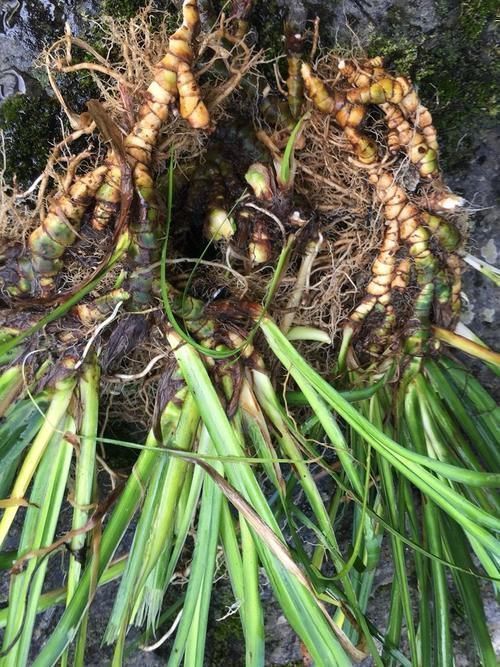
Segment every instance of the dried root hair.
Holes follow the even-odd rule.
[[[28,233],[35,227],[36,223],[35,217],[33,214],[33,208],[36,195],[33,189],[23,195],[19,192],[15,185],[10,185],[4,180],[5,166],[5,149],[3,139],[3,132],[0,132],[0,163],[2,166],[0,169],[0,258],[8,243],[13,242],[22,242]]]
[[[3,135],[0,131],[0,241],[4,243],[25,243],[28,235],[43,222],[54,198],[68,193],[71,186],[79,176],[96,167],[90,147],[85,147],[76,154],[72,149],[72,144],[86,135],[86,131],[67,132],[63,124],[61,124],[63,138],[57,143],[52,148],[43,171],[26,190],[20,191],[15,182],[7,183],[4,177],[6,156]]]
[[[144,101],[144,94],[157,72],[157,65],[169,50],[169,38],[179,18],[168,13],[154,10],[152,4],[148,4],[131,19],[116,18],[105,16],[93,22],[106,53],[104,57],[97,53],[90,44],[68,33],[44,51],[40,59],[53,75],[86,71],[99,89],[101,104],[125,135],[133,126],[136,113]],[[208,31],[201,32],[198,38],[199,50],[197,59],[198,71],[194,68],[193,73],[200,86],[202,99],[206,100],[214,124],[227,113],[226,108],[230,98],[236,91],[242,77],[252,70],[256,73],[258,63],[263,59],[262,54],[256,53],[240,39],[230,48],[223,44],[223,39],[229,31],[230,20],[222,17],[221,21]],[[175,114],[169,117],[161,131],[158,143],[160,159],[173,148],[177,159],[192,159],[200,155],[204,147],[206,137]],[[90,61],[74,62],[75,46],[92,56]]]
[[[148,335],[147,340],[141,343],[128,353],[121,356],[119,362],[108,369],[101,377],[102,397],[101,405],[105,407],[102,419],[113,423],[120,423],[124,421],[149,430],[155,413],[155,404],[158,397],[158,390],[162,376],[168,364],[171,354],[162,334],[157,328],[153,326]]]

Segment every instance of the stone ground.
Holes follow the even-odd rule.
[[[495,39],[490,0],[471,0],[464,2],[449,0],[414,0],[411,4],[398,0],[346,0],[342,2],[327,0],[270,0],[258,3],[262,29],[271,32],[268,25],[275,25],[275,36],[279,31],[279,19],[287,8],[297,15],[320,16],[323,42],[331,44],[336,39],[354,41],[387,54],[419,83],[438,125],[449,185],[470,202],[475,212],[471,219],[470,252],[491,263],[499,262],[500,244],[497,227],[500,180],[499,154],[500,137],[494,126],[498,103],[494,96],[485,99],[484,90],[495,90],[494,76],[499,71],[492,69],[493,48]],[[83,14],[97,15],[105,3],[94,0],[0,0],[0,101],[18,91],[36,96],[43,87],[43,80],[33,68],[33,61],[43,44],[62,32],[65,20],[78,32],[85,23]],[[500,298],[490,282],[479,273],[467,269],[464,280],[464,294],[467,304],[463,317],[464,322],[489,345],[498,347],[497,320]],[[278,610],[269,603],[267,617],[269,665],[289,665],[301,660],[299,645]],[[89,629],[87,665],[97,667],[108,663],[110,653],[100,646],[103,623],[110,611],[115,587],[111,585],[99,593],[93,607]],[[373,618],[376,623],[384,623],[392,571],[382,567],[374,587]],[[214,652],[208,664],[242,665],[239,634],[231,635],[233,625],[226,619],[226,641],[232,658]],[[460,651],[456,666],[474,665],[467,635],[457,625],[455,638]],[[491,593],[485,589],[485,600],[492,629],[500,652],[500,614]],[[126,660],[126,665],[161,665],[166,661],[160,654],[142,652]],[[58,611],[48,611],[39,617],[37,640],[40,644],[57,619]],[[226,591],[222,582],[219,587],[214,619],[224,616]],[[130,9],[139,4],[138,0],[107,0],[107,6]],[[495,389],[492,376],[481,367],[468,361],[486,384]],[[0,597],[5,597],[6,581],[0,584]],[[264,584],[264,594],[269,599],[269,591]],[[450,84],[455,98],[450,100]]]

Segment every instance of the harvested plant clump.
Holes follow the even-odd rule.
[[[324,667],[357,663],[370,655],[375,664],[449,665],[453,660],[451,579],[481,664],[494,666],[495,658],[482,603],[480,583],[498,585],[499,465],[495,404],[479,383],[452,355],[455,347],[499,368],[499,354],[458,333],[466,203],[447,188],[439,167],[438,140],[432,118],[409,79],[387,70],[381,58],[347,58],[337,52],[317,51],[317,32],[290,20],[284,26],[284,56],[275,62],[276,79],[269,81],[270,57],[259,49],[249,21],[251,2],[237,2],[202,31],[196,0],[183,2],[181,25],[149,6],[131,19],[101,19],[99,49],[67,31],[40,58],[66,119],[64,137],[52,147],[45,169],[27,190],[4,182],[0,203],[0,509],[0,544],[6,545],[21,508],[25,513],[20,540],[6,557],[11,578],[8,602],[0,614],[4,631],[0,665],[84,664],[88,608],[99,585],[121,579],[104,637],[118,666],[133,647],[167,646],[170,664],[203,665],[214,574],[224,565],[242,625],[246,665],[266,665],[261,585],[262,573],[301,644],[305,660]],[[388,546],[395,574],[385,630],[370,621],[370,595],[384,545]],[[100,94],[77,114],[64,97],[68,78],[85,71]],[[64,606],[60,620],[38,655],[30,653],[39,610],[51,605]],[[48,567],[64,549],[65,589],[43,592]],[[110,451],[117,447],[139,450],[131,471],[114,471]],[[133,540],[126,555],[116,556],[124,533],[132,524]],[[71,504],[71,528],[58,522],[64,498]],[[351,544],[339,544],[339,527],[351,525]],[[109,423],[120,421],[126,436],[110,437]],[[95,482],[101,470],[110,477],[105,493]],[[128,637],[132,625],[142,628],[139,642]]]

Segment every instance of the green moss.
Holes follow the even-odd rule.
[[[284,52],[283,29],[283,24],[285,16],[283,9],[280,9],[276,0],[257,0],[249,18],[249,22],[251,26],[255,26],[258,32],[258,37],[259,47],[266,50],[270,56],[275,57],[282,55]]]
[[[469,158],[477,128],[492,125],[499,112],[498,92],[496,82],[500,73],[499,61],[494,59],[493,46],[489,49],[485,47],[486,33],[493,21],[495,3],[491,0],[466,0],[457,7],[453,0],[440,0],[437,12],[441,15],[440,28],[429,34],[424,34],[413,27],[406,21],[404,9],[395,9],[388,17],[385,31],[371,42],[369,49],[370,55],[380,54],[384,55],[394,71],[409,75],[419,87],[421,97],[431,111],[440,136],[441,160],[444,168],[451,170],[459,167]]]
[[[87,111],[87,102],[91,99],[101,99],[101,93],[94,79],[90,73],[85,71],[79,71],[62,75],[58,77],[58,84],[61,92],[66,102],[71,110],[79,114]],[[80,61],[86,60],[83,57]]]
[[[231,660],[230,664],[242,664],[244,660],[244,641],[239,614],[235,614],[217,623],[213,631],[209,633],[209,637],[207,641],[207,647],[209,655],[207,663],[210,667],[218,667],[222,664],[227,664]]]
[[[101,13],[116,17],[130,18],[136,14],[139,10],[147,4],[147,0],[104,0],[102,3]]]
[[[215,586],[211,599],[217,601],[217,610],[211,608],[206,647],[206,667],[218,667],[224,664],[232,664],[237,665],[244,664],[245,647],[242,627],[239,613],[232,614],[221,620],[214,620],[224,615],[227,610],[234,602],[232,591],[227,581],[220,581]]]
[[[483,32],[487,27],[489,23],[495,16],[495,12],[498,5],[496,0],[466,0],[462,2],[459,21],[463,34],[467,37],[469,41],[476,41],[481,38]]]
[[[5,178],[11,182],[15,177],[20,187],[26,187],[43,171],[50,148],[59,139],[61,130],[59,105],[54,99],[45,94],[35,96],[15,95],[7,99],[0,107],[0,128],[4,133],[5,139],[6,161]]]
[[[256,0],[249,18],[249,22],[250,26],[255,26],[258,37],[258,47],[266,51],[266,60],[271,61],[280,56],[284,56],[284,44],[283,35],[284,19],[285,15],[283,9],[279,7],[276,0]],[[264,63],[261,69],[269,82],[274,82],[275,76],[273,62]]]

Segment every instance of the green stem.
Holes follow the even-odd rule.
[[[52,590],[42,594],[39,598],[36,608],[36,613],[41,613],[53,607],[61,605],[65,602],[67,594],[67,587]],[[126,564],[127,554],[112,562],[101,577],[100,586],[103,586],[117,579],[122,576]],[[0,609],[0,628],[6,627],[9,607]],[[10,564],[15,560],[15,555]]]
[[[269,318],[263,317],[260,326],[273,351],[294,378],[301,389],[306,393],[304,388],[313,386],[333,408],[381,454],[446,512],[461,524],[494,553],[500,556],[500,545],[496,539],[478,523],[496,529],[500,528],[500,523],[496,518],[472,504],[420,465],[422,458],[400,446],[363,417],[322,378],[314,371],[286,339],[275,324]],[[425,463],[434,469],[446,464],[437,464],[430,459]],[[474,477],[477,473],[465,471]],[[418,459],[418,464],[413,462]]]
[[[69,415],[63,415],[45,452],[37,473],[30,499],[33,503],[28,509],[24,524],[19,547],[18,556],[24,556],[30,552],[50,545],[53,541],[68,476],[73,450],[69,442],[63,439],[63,433],[75,434],[75,423]],[[37,611],[38,603],[48,565],[48,558],[40,554],[28,559],[25,567],[21,573],[13,577],[9,598],[9,613],[4,638],[4,650],[10,649],[2,662],[3,667],[16,667],[27,663]]]
[[[79,449],[75,475],[74,506],[72,530],[78,530],[88,521],[93,496],[95,473],[96,440],[98,429],[99,405],[99,384],[100,370],[95,357],[91,362],[86,365],[79,383],[79,406],[81,411]],[[71,599],[80,579],[82,568],[82,560],[76,557],[84,550],[88,537],[87,532],[74,536],[71,542],[72,552],[69,559],[67,579],[67,605]],[[83,667],[87,618],[83,622],[79,634],[74,661],[74,667]],[[68,663],[68,652],[61,657],[61,667],[65,667]]]
[[[305,585],[280,562],[270,548],[254,534],[259,556],[265,567],[279,601],[287,617],[297,633],[302,637],[313,657],[321,665],[344,665],[349,666],[350,662],[340,645],[339,641],[348,646],[347,640],[338,629],[334,633],[319,603]],[[219,455],[240,457],[243,452],[243,444],[237,439],[204,366],[196,351],[190,345],[182,345],[174,332],[170,331],[167,336],[177,359],[185,380],[197,403],[203,420],[210,434]],[[251,504],[253,508],[270,529],[281,540],[281,532],[254,475],[247,463],[242,463],[224,467],[231,483]],[[335,635],[343,638],[336,640]]]
[[[242,566],[244,574],[243,583],[244,588],[245,618],[245,632],[246,644],[245,663],[246,667],[263,667],[265,663],[265,641],[263,612],[260,597],[259,585],[258,554],[249,528],[244,518],[240,514],[240,526],[242,549]]]
[[[158,451],[149,451],[147,447],[156,445],[156,440],[151,433],[147,441],[146,447],[141,453],[137,461],[103,534],[100,546],[99,559],[96,568],[98,582],[106,569],[115,551],[143,496],[143,490],[154,470],[159,456]],[[71,600],[54,631],[33,663],[32,667],[52,667],[65,649],[75,636],[82,618],[91,601],[91,588],[94,572],[94,564],[90,563],[84,571],[79,584]]]
[[[10,495],[11,498],[18,499],[23,498],[47,446],[57,429],[62,418],[66,413],[72,396],[76,381],[74,377],[69,377],[58,383],[43,423],[28,453],[18,474]],[[0,547],[6,538],[18,511],[18,506],[6,508],[0,522]]]

